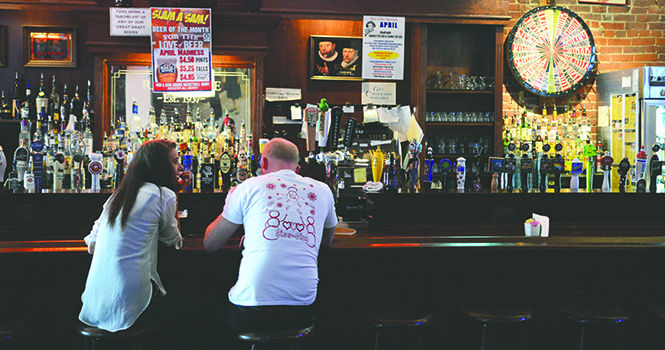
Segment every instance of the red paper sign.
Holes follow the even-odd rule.
[[[170,8],[151,8],[153,91],[158,92],[203,91],[212,91],[211,35],[211,9]]]

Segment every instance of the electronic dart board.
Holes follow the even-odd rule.
[[[588,27],[582,19],[575,13],[565,8],[557,6],[543,6],[531,10],[519,19],[509,34],[506,41],[506,57],[507,63],[517,81],[525,88],[535,94],[543,96],[556,97],[564,96],[574,92],[587,82],[596,66],[597,55],[594,40]]]

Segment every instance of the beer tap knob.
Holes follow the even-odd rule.
[[[636,156],[636,180],[637,178],[636,185],[636,192],[641,193],[645,193],[647,188],[646,183],[645,174],[647,166],[647,155],[644,149],[646,149],[642,145],[640,150]]]
[[[626,183],[627,175],[630,169],[630,165],[629,161],[625,156],[619,164],[617,169],[620,176],[619,191],[623,193],[625,193],[626,189]]]
[[[579,190],[579,176],[583,171],[583,164],[577,157],[572,161],[571,166],[571,173],[570,192],[578,192]]]
[[[547,153],[552,148],[548,143],[543,146],[543,155],[540,162],[540,193],[546,193],[548,186],[548,173],[552,173],[553,164],[553,160],[548,157]]]
[[[490,192],[494,193],[498,192],[499,184],[499,175],[503,173],[504,169],[504,158],[498,157],[490,157],[488,163],[488,171],[492,174],[492,178],[490,186]]]
[[[601,163],[604,173],[604,177],[602,187],[602,191],[605,192],[610,192],[610,184],[609,177],[612,165],[614,161],[612,157],[607,152],[604,157],[601,159]]]
[[[452,163],[449,159],[445,159],[445,158],[440,161],[439,166],[441,174],[441,183],[442,189],[441,187],[442,192],[446,192],[447,188],[448,175],[453,167]]]
[[[456,169],[457,177],[457,189],[458,193],[464,193],[465,189],[466,166],[466,159],[462,157],[458,157],[456,161],[457,161]]]
[[[592,145],[588,139],[586,144],[583,149],[583,154],[585,158],[586,156],[587,161],[586,178],[586,192],[588,193],[592,192],[593,186],[593,174],[594,162],[598,154],[593,145]]]
[[[91,183],[91,190],[94,192],[99,192],[101,188],[100,185],[100,175],[103,170],[103,166],[102,162],[103,155],[99,153],[90,153],[89,156],[90,160],[91,160],[88,166],[88,170],[89,170],[92,176]]]
[[[529,157],[527,152],[522,154],[520,166],[521,182],[521,193],[528,193],[529,189],[528,178],[532,171],[533,165],[532,159]],[[529,144],[524,144],[527,146]]]
[[[510,153],[505,159],[504,167],[505,171],[507,174],[507,179],[508,179],[506,187],[507,192],[512,193],[513,191],[513,180],[514,174],[516,170],[516,161],[514,153]]]
[[[433,179],[433,170],[434,164],[433,151],[431,147],[427,147],[425,159],[425,171],[424,182],[423,186],[425,191],[431,190]]]
[[[650,167],[649,165],[650,172],[649,193],[657,193],[657,178],[662,175],[662,169],[663,161],[660,161],[657,152],[660,151],[660,145],[656,144],[652,147],[653,154],[650,160]]]

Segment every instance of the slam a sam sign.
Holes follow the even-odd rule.
[[[165,8],[151,8],[152,56],[153,80],[153,90],[157,92],[212,91],[211,38],[211,9]]]

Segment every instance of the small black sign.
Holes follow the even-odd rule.
[[[217,182],[218,177],[217,166],[212,163],[202,163],[200,166],[200,187],[202,192],[210,192],[214,191],[215,185],[216,180]]]
[[[494,157],[490,157],[489,160],[489,172],[494,173],[502,173],[504,170],[504,158]]]

